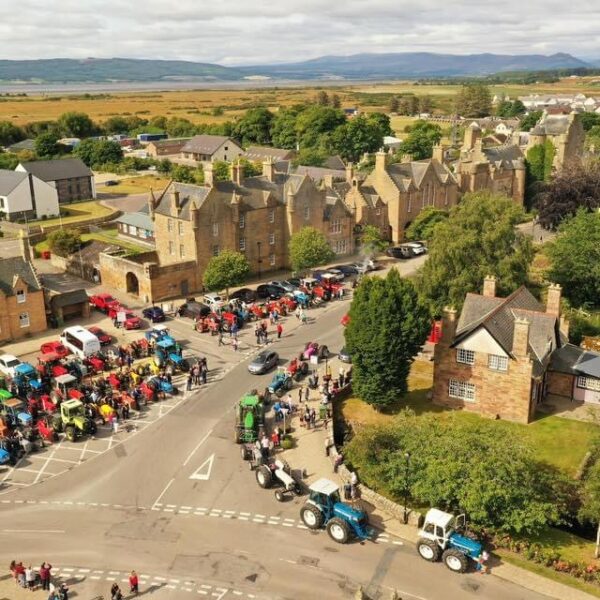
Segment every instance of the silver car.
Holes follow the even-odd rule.
[[[260,375],[267,372],[279,364],[279,356],[277,352],[265,350],[259,353],[248,365],[248,371],[252,374]]]

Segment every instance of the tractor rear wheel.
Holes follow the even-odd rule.
[[[75,426],[71,425],[67,425],[65,428],[65,432],[67,440],[71,442],[75,441],[77,436],[76,434],[76,430]]]
[[[329,355],[328,347],[325,345],[319,347],[319,358],[327,358]]]
[[[467,569],[468,563],[467,558],[460,550],[453,548],[445,550],[442,556],[442,560],[448,569],[454,572],[459,573],[464,573]]]
[[[431,562],[435,562],[439,560],[440,556],[440,549],[437,543],[431,540],[425,539],[420,539],[417,543],[417,550],[420,556],[424,559]]]
[[[332,540],[338,543],[344,544],[348,542],[351,534],[350,528],[347,522],[340,518],[336,517],[330,519],[326,526],[327,532]]]
[[[273,478],[271,470],[267,466],[263,465],[257,469],[256,474],[256,479],[259,486],[264,489],[267,489],[271,487]]]
[[[321,512],[317,507],[310,504],[306,504],[301,508],[300,513],[301,518],[305,526],[312,530],[321,529],[323,522],[323,516]]]

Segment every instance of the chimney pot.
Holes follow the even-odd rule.
[[[517,357],[524,357],[528,355],[528,347],[530,323],[527,319],[521,318],[515,318],[514,323],[513,343],[512,352]]]

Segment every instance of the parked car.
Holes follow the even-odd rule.
[[[204,295],[202,299],[204,303],[212,308],[218,308],[222,306],[225,302],[224,298],[218,294],[214,293],[210,293],[205,295]]]
[[[256,291],[249,288],[242,288],[230,294],[230,299],[238,299],[246,303],[251,303],[257,300],[257,296]]]
[[[62,358],[68,356],[71,352],[59,341],[44,342],[40,347],[40,352],[43,354],[55,354]]]
[[[209,307],[204,304],[194,301],[188,301],[181,306],[178,311],[179,315],[187,318],[196,319],[200,317],[206,317],[212,312],[210,307]]]
[[[112,336],[104,332],[100,327],[96,326],[91,326],[87,328],[89,332],[96,336],[100,342],[101,346],[104,345],[108,345],[112,343]]]
[[[164,312],[161,307],[155,306],[144,308],[142,312],[143,317],[149,319],[152,323],[156,323],[165,321],[166,317]]]
[[[15,368],[22,363],[16,356],[9,354],[4,354],[0,356],[0,371],[6,375],[13,377],[15,376]]]
[[[276,280],[278,281],[273,281],[269,282],[269,285],[273,285],[279,287],[283,289],[287,292],[293,292],[293,291],[298,288],[286,280]]]
[[[325,275],[329,274],[333,275],[336,281],[341,281],[345,278],[345,274],[340,270],[336,268],[330,268],[332,269],[328,269],[325,273]]]
[[[352,362],[351,357],[345,346],[340,350],[340,351],[338,355],[339,360],[345,363],[350,363]]]
[[[358,274],[358,270],[355,265],[350,264],[346,264],[348,265],[337,265],[333,268],[343,273],[345,277],[349,277]]]
[[[269,298],[272,299],[278,299],[282,297],[286,292],[283,288],[270,284],[263,284],[258,286],[256,291],[258,298],[263,299]]]
[[[276,366],[279,361],[279,356],[277,352],[265,350],[258,354],[248,365],[248,371],[253,374],[262,374],[267,372]]]
[[[106,186],[114,186],[118,185],[118,181],[114,180],[108,180],[103,184]]]
[[[363,263],[353,263],[351,266],[355,268],[357,272],[357,274],[364,274],[368,272],[367,264]]]
[[[126,310],[125,315],[124,328],[127,330],[140,329],[142,325],[142,320],[136,315],[132,312]]]
[[[294,286],[298,289],[301,287],[301,279],[299,278],[288,278],[286,281],[290,284]]]
[[[392,247],[387,249],[386,252],[387,255],[393,258],[400,259],[406,259],[412,257],[412,253],[408,247],[402,246]]]
[[[412,242],[404,244],[404,246],[408,247],[412,252],[414,256],[425,254],[427,251],[426,247],[422,243],[418,242]]]

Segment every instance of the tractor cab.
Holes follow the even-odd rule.
[[[254,442],[258,439],[264,425],[264,407],[258,395],[249,395],[243,397],[239,402],[236,408],[235,439],[236,443],[250,443]]]
[[[32,421],[32,416],[27,411],[24,402],[17,398],[14,398],[11,393],[4,389],[0,389],[0,412],[10,425],[14,427],[18,425],[26,427],[31,425]]]
[[[55,377],[56,386],[54,392],[56,396],[62,400],[78,397],[81,395],[77,387],[78,379],[72,374],[67,373]]]
[[[455,572],[464,572],[468,565],[468,558],[475,560],[481,555],[483,548],[480,542],[465,535],[466,529],[466,519],[464,514],[456,516],[432,507],[427,513],[422,527],[419,532],[419,540],[417,544],[417,550],[422,558],[431,562],[437,561],[440,557],[449,569]]]
[[[91,419],[86,417],[83,403],[79,400],[75,399],[70,399],[62,402],[60,408],[60,414],[56,419],[54,425],[57,431],[64,431],[68,440],[72,442],[82,435],[89,434],[93,435],[96,431],[96,423]]]
[[[155,343],[161,340],[167,341],[174,346],[175,340],[171,335],[169,329],[166,325],[160,324],[155,324],[150,331],[145,332],[145,339],[151,343]]]
[[[158,340],[155,344],[155,362],[157,366],[162,367],[169,364],[183,371],[187,371],[189,366],[186,360],[182,356],[182,350],[172,337],[167,336]]]
[[[43,375],[50,377],[56,377],[68,373],[68,371],[62,363],[61,356],[54,352],[38,355],[38,363],[37,370]]]

